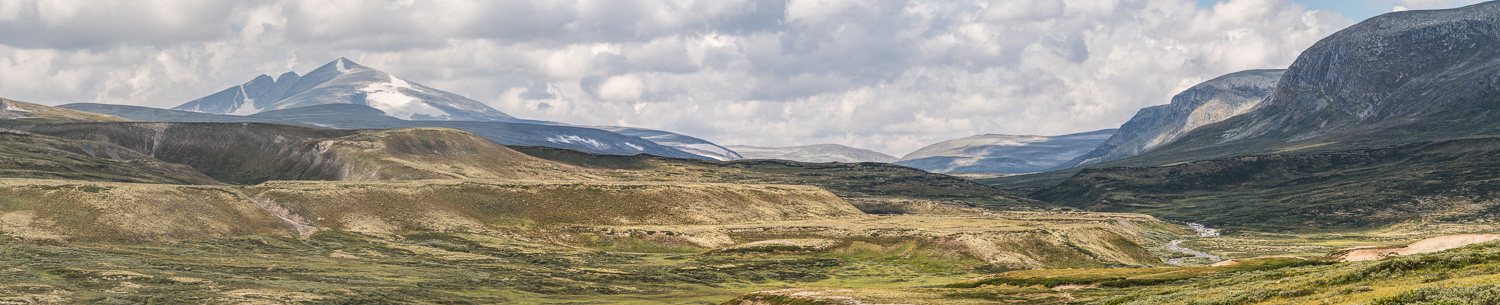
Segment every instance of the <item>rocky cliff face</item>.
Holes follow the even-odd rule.
[[[1117,132],[1097,148],[1061,166],[1067,168],[1123,159],[1171,142],[1196,128],[1221,121],[1251,111],[1269,95],[1286,70],[1251,70],[1229,74],[1201,83],[1173,97],[1170,104],[1150,107],[1141,110]]]
[[[1365,21],[1322,40],[1303,53],[1286,72],[1268,98],[1254,111],[1197,129],[1168,144],[1116,165],[1154,165],[1253,154],[1310,152],[1387,146],[1430,140],[1500,134],[1500,3],[1489,2],[1456,9],[1389,13]]]
[[[1276,90],[1267,102],[1267,109],[1254,113],[1249,124],[1233,129],[1227,140],[1261,137],[1277,137],[1289,140],[1300,140],[1378,124],[1406,124],[1423,118],[1466,117],[1489,111],[1475,106],[1495,105],[1494,93],[1500,80],[1500,3],[1493,2],[1452,10],[1398,12],[1375,17],[1326,38],[1304,52],[1290,68]]]

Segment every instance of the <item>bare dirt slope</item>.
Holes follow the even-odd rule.
[[[1393,256],[1400,256],[1441,251],[1463,247],[1469,245],[1487,242],[1496,240],[1500,240],[1500,234],[1461,234],[1436,237],[1418,241],[1403,247],[1395,248],[1370,248],[1350,250],[1339,256],[1339,260],[1347,262],[1377,260]]]

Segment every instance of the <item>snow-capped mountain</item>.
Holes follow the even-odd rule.
[[[326,104],[350,104],[365,105],[382,111],[389,116],[406,120],[460,121],[522,121],[474,100],[455,94],[421,85],[353,62],[345,58],[339,58],[304,75],[289,71],[274,79],[266,75],[259,76],[248,82],[184,104],[172,109],[217,114],[248,115],[270,110],[279,110]]]
[[[887,162],[896,161],[895,157],[874,151],[835,144],[820,144],[815,145],[784,147],[761,147],[737,145],[725,146],[747,159],[774,159],[816,163],[839,162],[849,163],[864,162]]]
[[[1038,172],[1055,169],[1066,162],[1095,148],[1116,132],[1115,128],[1097,131],[1057,136],[1005,135],[994,134],[973,136],[941,142],[925,147],[907,155],[894,163],[940,173],[985,173],[1016,174]]]
[[[1097,148],[1064,164],[1064,169],[1122,159],[1171,142],[1196,128],[1221,121],[1253,110],[1271,93],[1286,70],[1252,70],[1228,74],[1196,85],[1174,96],[1169,104],[1143,108],[1117,132]]]
[[[505,122],[447,121],[425,121],[403,120],[391,117],[382,111],[365,105],[343,104],[327,104],[283,110],[271,110],[247,116],[210,114],[125,105],[95,104],[67,104],[58,108],[113,115],[137,121],[164,122],[252,122],[297,125],[342,129],[380,129],[426,127],[440,127],[464,130],[499,144],[517,146],[542,146],[575,150],[597,154],[624,155],[648,154],[667,157],[682,158],[713,159],[673,148],[631,135],[625,135],[595,128],[550,124],[540,124]]]
[[[246,83],[173,108],[175,110],[228,116],[210,117],[99,105],[80,104],[71,106],[110,113],[119,113],[170,121],[245,121],[300,124],[332,128],[389,128],[419,126],[461,128],[505,145],[531,145],[570,149],[594,153],[625,155],[644,153],[669,157],[732,160],[743,158],[734,151],[704,140],[670,132],[638,128],[577,126],[561,123],[518,119],[469,98],[421,85],[353,62],[345,58],[339,58],[304,75],[289,71],[274,79],[266,75],[261,75]],[[519,123],[514,125],[488,124],[484,122]],[[370,118],[369,113],[378,113],[379,118]],[[335,111],[353,111],[345,115]],[[359,107],[325,107],[338,105]]]
[[[705,140],[672,132],[632,127],[604,126],[595,128],[605,130],[624,135],[638,137],[662,145],[670,147],[686,152],[721,161],[744,159],[738,152]]]

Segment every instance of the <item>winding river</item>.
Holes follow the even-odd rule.
[[[1191,249],[1180,246],[1180,243],[1187,241],[1186,239],[1171,240],[1166,246],[1170,250],[1185,253],[1210,260],[1216,262],[1223,260],[1218,256]],[[1194,223],[1187,223],[1187,225],[1195,230],[1200,238],[1209,238],[1218,237],[1220,234],[1218,229],[1208,228],[1200,224]],[[1167,264],[1181,267],[1183,258],[1174,258],[1166,261]]]

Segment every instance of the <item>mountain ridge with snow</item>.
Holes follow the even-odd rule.
[[[1096,131],[1056,136],[1010,135],[994,134],[979,135],[956,139],[933,144],[906,155],[893,163],[939,173],[983,173],[1018,174],[1040,172],[1056,169],[1068,161],[1094,149],[1115,133],[1115,128]]]
[[[364,105],[381,110],[391,117],[407,120],[525,122],[479,102],[456,94],[425,86],[354,62],[341,57],[303,75],[288,71],[275,79],[263,74],[247,82],[183,104],[171,109],[215,114],[250,115],[266,111],[330,104],[351,104]]]
[[[761,147],[741,145],[729,145],[724,147],[738,153],[746,159],[774,159],[816,163],[841,162],[845,163],[874,162],[888,163],[896,160],[896,157],[869,150],[834,144],[818,144],[814,145],[781,147]]]

